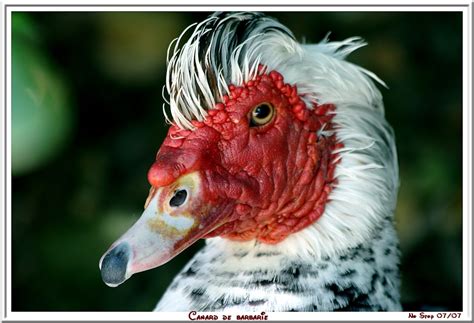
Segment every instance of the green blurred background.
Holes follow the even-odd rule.
[[[98,264],[101,255],[141,214],[149,186],[146,175],[167,130],[161,111],[167,46],[190,23],[202,20],[209,13],[132,13],[14,12],[13,16],[12,53],[13,78],[12,125],[12,224],[13,246],[12,261],[13,311],[98,311],[151,310],[177,272],[202,245],[202,240],[162,267],[138,274],[119,287],[110,289],[101,280]],[[340,40],[353,36],[362,36],[370,44],[351,55],[349,60],[372,70],[386,82],[390,89],[381,89],[385,99],[386,115],[396,132],[400,165],[401,185],[396,216],[402,251],[402,299],[406,310],[426,310],[432,308],[462,310],[462,14],[457,12],[287,13],[269,13],[288,26],[301,41],[318,42],[331,30],[330,40]]]

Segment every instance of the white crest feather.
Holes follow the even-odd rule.
[[[202,121],[207,115],[207,111],[223,100],[223,96],[229,93],[229,85],[240,85],[254,78],[257,74],[261,58],[261,47],[268,42],[267,38],[274,33],[273,28],[279,28],[281,34],[292,34],[287,29],[275,21],[260,14],[248,13],[234,13],[219,19],[219,14],[214,15],[200,23],[191,25],[176,39],[171,43],[168,52],[168,64],[165,87],[169,97],[164,99],[169,103],[173,123],[181,128],[193,129],[192,120]],[[241,22],[252,19],[259,19],[259,24],[253,29],[238,39],[233,36]],[[188,34],[191,29],[193,30],[185,44],[181,44],[181,40]]]

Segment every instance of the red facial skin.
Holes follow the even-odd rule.
[[[307,109],[295,87],[284,83],[283,77],[276,70],[259,76],[240,87],[230,86],[230,96],[225,96],[223,102],[216,104],[215,108],[208,111],[208,116],[204,122],[193,121],[196,130],[183,130],[173,125],[167,135],[148,174],[149,181],[154,188],[170,185],[180,176],[198,170],[202,178],[205,213],[200,209],[195,209],[203,227],[213,227],[204,237],[220,236],[228,239],[244,241],[252,239],[271,244],[278,243],[292,233],[307,227],[321,216],[334,183],[335,157],[331,152],[340,147],[334,135],[327,137],[316,135],[319,129],[331,130],[333,105],[314,105],[312,110]],[[276,114],[270,122],[262,126],[250,127],[250,115],[253,108],[264,102],[271,103],[275,108]]]

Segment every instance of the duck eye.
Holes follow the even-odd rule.
[[[269,103],[261,103],[254,108],[251,113],[250,120],[250,127],[260,126],[264,125],[268,123],[272,120],[275,113],[275,110],[273,106]]]
[[[182,205],[186,201],[187,195],[187,191],[185,190],[179,190],[175,192],[173,196],[170,200],[169,203],[171,207],[178,207]]]

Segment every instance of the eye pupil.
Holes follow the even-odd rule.
[[[270,113],[270,108],[268,105],[264,104],[260,105],[255,109],[254,115],[256,118],[263,119],[269,115]]]
[[[171,198],[169,204],[171,205],[169,206],[176,207],[180,206],[186,201],[187,195],[187,191],[185,190],[179,190],[175,192],[173,197]]]

